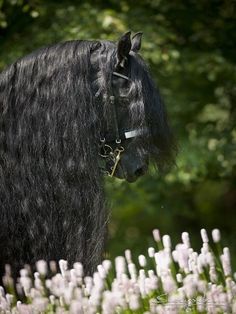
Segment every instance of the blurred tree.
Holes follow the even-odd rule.
[[[173,239],[185,230],[190,231],[197,244],[198,231],[202,227],[209,229],[219,226],[228,242],[236,238],[234,215],[236,200],[236,131],[235,127],[236,115],[235,99],[236,93],[236,60],[235,49],[236,44],[235,1],[225,0],[179,0],[173,1],[159,0],[81,1],[63,0],[59,2],[55,0],[11,0],[0,0],[0,69],[17,58],[43,45],[63,40],[97,38],[115,40],[120,34],[128,29],[145,32],[142,53],[149,64],[154,77],[158,79],[158,84],[166,102],[172,124],[179,142],[180,152],[176,167],[170,173],[160,175],[151,170],[149,175],[144,177],[132,185],[116,180],[106,179],[107,195],[113,205],[108,252],[113,255],[121,253],[125,247],[130,247],[137,253],[142,251],[145,242],[149,239],[152,228],[159,227],[163,233],[170,233]]]

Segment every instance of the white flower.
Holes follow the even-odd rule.
[[[169,235],[164,235],[162,238],[164,248],[169,249],[171,248],[171,240]]]
[[[147,263],[146,258],[144,255],[139,255],[138,259],[139,261],[139,263],[141,267],[145,267]]]
[[[231,274],[231,268],[230,255],[229,250],[228,248],[224,248],[223,252],[224,252],[220,257],[223,268],[224,274],[226,276],[230,276]]]
[[[112,264],[110,260],[104,260],[102,263],[103,266],[105,271],[106,271],[106,273],[107,275],[110,270],[112,266]]]
[[[183,280],[182,274],[178,273],[176,275],[176,279],[178,283],[181,283]]]
[[[82,314],[84,313],[82,304],[81,303],[81,302],[76,300],[72,300],[70,304],[70,314]]]
[[[198,282],[198,275],[190,274],[188,274],[183,280],[183,285],[185,293],[188,298],[190,298],[194,297],[195,293],[197,292]]]
[[[59,262],[59,267],[62,275],[64,278],[66,274],[66,270],[68,269],[68,262],[65,260],[61,259]]]
[[[97,268],[99,274],[102,279],[105,279],[106,277],[106,273],[107,275],[106,271],[102,265],[98,265]]]
[[[85,287],[85,295],[88,296],[92,293],[91,292],[93,285],[93,278],[89,276],[85,276],[87,277],[84,277]]]
[[[202,240],[205,244],[206,241],[208,244],[209,241],[207,233],[205,229],[201,229],[200,233],[201,233]]]
[[[41,313],[45,311],[47,307],[49,302],[47,298],[39,297],[35,298],[34,298],[32,302],[32,305],[34,309],[37,312]]]
[[[139,272],[139,276],[138,281],[140,292],[142,297],[145,297],[146,296],[146,292],[145,279],[146,279],[145,272],[142,268]]]
[[[25,276],[26,277],[20,277],[20,283],[23,288],[25,295],[28,296],[30,292],[30,290],[32,286],[32,282],[30,278]]]
[[[46,276],[47,272],[47,265],[46,261],[42,260],[38,260],[40,261],[36,262],[36,268],[40,275],[45,276]]]
[[[125,258],[123,256],[119,256],[115,258],[115,263],[116,275],[118,279],[122,274],[126,272],[126,265]]]
[[[78,262],[74,263],[73,265],[74,271],[75,269],[76,276],[81,277],[83,276],[83,267],[82,263]]]
[[[7,302],[10,307],[11,305],[12,304],[14,299],[13,295],[7,293],[5,297],[6,297]]]
[[[188,247],[190,247],[190,242],[189,233],[187,232],[183,232],[181,236],[182,238],[183,243]]]
[[[174,261],[178,263],[181,270],[184,270],[186,274],[187,273],[189,272],[189,262],[188,264],[189,258],[189,249],[185,244],[179,243],[181,244],[177,244],[175,249],[172,253],[172,255],[174,259]]]
[[[50,295],[49,298],[51,304],[54,305],[55,303],[55,296],[54,295]]]
[[[223,248],[223,253],[220,257],[225,279],[220,283],[222,275],[216,266],[216,259],[210,248],[206,231],[202,228],[201,233],[203,243],[200,253],[195,252],[191,247],[188,233],[182,233],[183,243],[177,244],[175,250],[171,252],[171,243],[169,235],[163,236],[163,248],[157,252],[152,247],[148,249],[149,258],[141,254],[138,258],[139,265],[135,265],[132,261],[131,251],[126,249],[125,256],[118,256],[115,260],[115,277],[112,281],[108,274],[112,267],[111,260],[105,260],[97,266],[97,270],[92,277],[88,276],[84,277],[82,263],[75,263],[70,271],[65,260],[60,260],[60,272],[47,279],[47,263],[43,261],[37,261],[33,283],[31,277],[31,271],[25,268],[21,270],[19,280],[15,285],[18,293],[25,293],[28,301],[32,304],[23,304],[19,301],[13,302],[13,295],[6,293],[0,286],[0,312],[16,314],[37,313],[43,313],[53,308],[57,314],[84,314],[95,314],[99,312],[106,314],[121,313],[129,311],[136,311],[147,314],[172,314],[190,310],[194,305],[198,313],[204,312],[211,314],[220,312],[229,313],[236,313],[236,275],[232,276],[230,252],[228,247]],[[3,279],[4,284],[12,284],[13,280],[9,271]],[[172,272],[172,257],[178,265],[176,277]],[[153,296],[158,294],[159,289],[164,289],[160,299],[154,299]],[[221,239],[216,231],[213,237],[214,243]],[[146,267],[152,265],[155,261],[154,269],[146,269]],[[158,229],[155,238],[160,241]],[[149,305],[149,309],[144,308],[142,304]],[[206,280],[204,275],[211,280]]]
[[[102,278],[101,278],[99,273],[97,272],[96,271],[93,275],[93,279],[94,285],[95,288],[100,291],[100,289],[101,291],[104,285],[104,282]]]
[[[111,291],[104,291],[103,295],[102,308],[102,313],[107,314],[112,314],[115,312],[115,308],[117,305],[117,301],[116,303],[117,298],[115,296]]]
[[[134,263],[129,263],[128,265],[128,269],[132,280],[133,279],[135,281],[137,277],[137,273],[136,266]]]
[[[132,255],[130,250],[128,249],[126,249],[125,252],[125,256],[127,263],[131,263],[132,261]]]
[[[154,229],[153,231],[153,235],[154,239],[156,242],[160,242],[161,240],[160,231],[158,229]]]
[[[148,253],[149,257],[153,258],[155,253],[155,249],[153,247],[149,247],[148,249]]]
[[[170,269],[171,259],[169,253],[163,250],[156,253],[155,252],[154,258],[155,256],[156,267],[157,275],[160,276],[164,275],[169,273]]]
[[[218,276],[217,275],[215,266],[210,266],[209,273],[210,278],[211,282],[216,283],[218,279]]]
[[[215,244],[216,243],[220,242],[221,237],[219,229],[213,229],[212,232],[212,238]]]
[[[168,295],[175,291],[176,291],[177,286],[176,283],[175,279],[169,274],[167,274],[161,277],[163,289],[165,293],[169,294]]]
[[[130,309],[136,311],[134,310],[138,310],[140,306],[139,300],[139,296],[135,294],[131,294],[133,295],[130,295],[129,304]]]

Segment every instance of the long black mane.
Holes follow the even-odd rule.
[[[99,140],[105,126],[111,122],[111,114],[109,104],[109,97],[112,92],[112,74],[117,64],[117,44],[106,41],[70,41],[46,47],[18,60],[0,74],[0,231],[1,273],[6,263],[11,263],[14,269],[18,269],[25,263],[31,264],[40,259],[53,260],[64,259],[83,262],[86,273],[92,272],[101,259],[106,231],[107,213],[104,204],[102,174],[99,167]],[[127,68],[127,74],[132,81],[127,96],[129,100],[130,127],[148,127],[148,141],[143,136],[135,139],[140,147],[150,152],[154,161],[159,168],[172,162],[174,158],[174,148],[173,139],[167,121],[165,110],[158,92],[141,57],[131,52]]]

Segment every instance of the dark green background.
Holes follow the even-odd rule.
[[[179,143],[179,154],[176,167],[169,173],[161,176],[153,171],[133,184],[113,179],[106,179],[107,197],[112,206],[109,230],[108,256],[114,256],[122,253],[127,248],[131,248],[136,254],[143,252],[151,242],[151,232],[153,228],[159,228],[163,234],[170,234],[174,243],[180,239],[181,232],[189,231],[196,247],[199,245],[199,230],[203,227],[209,230],[218,227],[222,231],[224,242],[235,252],[236,225],[235,220],[236,196],[236,107],[235,103],[236,89],[236,44],[235,1],[193,0],[157,0],[137,1],[118,0],[102,1],[98,0],[86,1],[0,0],[0,69],[4,68],[7,64],[41,46],[70,39],[107,39],[116,40],[125,30],[144,31],[142,53],[148,64],[165,100],[173,128]]]

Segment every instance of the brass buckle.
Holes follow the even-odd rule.
[[[117,147],[114,151],[113,153],[114,157],[113,155],[114,161],[114,166],[110,169],[112,170],[110,175],[109,176],[113,177],[114,174],[119,162],[121,158],[121,156],[120,156],[123,151],[124,153],[124,149],[121,145],[120,147]]]

